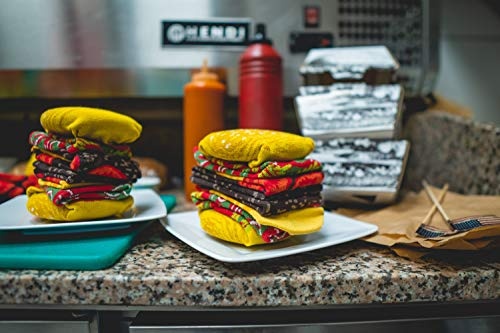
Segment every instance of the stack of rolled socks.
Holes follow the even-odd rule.
[[[313,140],[294,134],[270,130],[250,129],[236,129],[211,133],[201,140],[194,153],[197,164],[192,171],[191,181],[197,185],[198,191],[191,193],[192,201],[197,205],[202,228],[210,235],[220,239],[249,246],[260,244],[272,243],[286,239],[293,235],[298,235],[316,232],[323,226],[323,212],[321,194],[323,176],[321,164],[317,160],[305,158],[314,148]]]
[[[0,173],[0,203],[7,201],[17,196],[25,193],[27,188],[37,184],[37,178],[33,175],[20,175],[5,173]]]
[[[27,210],[39,218],[57,221],[76,221],[96,219],[119,215],[133,207],[133,199],[131,195],[132,185],[141,175],[138,165],[135,161],[131,160],[132,154],[129,144],[138,139],[143,127],[130,117],[107,110],[83,107],[61,107],[48,110],[41,115],[40,122],[45,131],[34,131],[29,136],[29,142],[36,159],[33,165],[35,174],[38,179],[38,185],[27,188]]]

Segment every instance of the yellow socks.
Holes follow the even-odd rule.
[[[250,167],[254,167],[259,165],[266,161],[283,161],[301,159],[313,151],[314,147],[314,141],[310,138],[304,137],[289,133],[269,130],[255,129],[235,129],[210,133],[201,140],[198,148],[205,156],[209,156],[229,161],[247,162]]]
[[[142,126],[132,118],[122,114],[106,110],[86,107],[60,107],[47,110],[41,115],[40,122],[46,132],[66,135],[70,134],[75,137],[80,137],[98,141],[107,144],[127,144],[136,141],[139,137],[142,130]]]

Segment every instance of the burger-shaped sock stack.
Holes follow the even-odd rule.
[[[35,174],[38,178],[38,186],[27,188],[27,210],[39,218],[57,221],[74,221],[104,218],[122,214],[133,206],[133,198],[130,194],[133,184],[141,175],[137,162],[131,160],[132,152],[128,145],[138,139],[143,127],[130,117],[107,110],[83,107],[62,107],[45,111],[41,116],[40,122],[45,131],[33,131],[28,138],[37,160],[33,163]]]
[[[321,194],[323,175],[321,165],[318,161],[305,158],[314,148],[314,142],[309,138],[278,131],[255,129],[237,129],[211,133],[203,138],[195,150],[195,158],[198,164],[193,169],[191,180],[199,190],[191,194],[192,201],[198,206],[201,226],[207,233],[217,238],[247,246],[277,242],[291,236],[316,232],[323,226],[323,212]]]

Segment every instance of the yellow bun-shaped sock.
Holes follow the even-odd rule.
[[[251,168],[259,165],[266,161],[279,161],[299,159],[303,158],[313,151],[314,147],[314,141],[310,138],[285,132],[259,129],[235,129],[215,132],[206,135],[199,143],[198,148],[204,155],[230,161],[246,162]]]
[[[136,141],[140,136],[143,127],[131,117],[111,111],[102,109],[86,107],[74,107],[60,107],[47,110],[40,116],[40,122],[45,131],[53,133],[85,138],[109,144],[127,144]]]
[[[69,222],[99,219],[119,215],[125,212],[132,207],[134,202],[131,196],[123,200],[106,200],[84,201],[76,201],[72,203],[61,206],[57,206],[52,202],[43,189],[35,187],[29,187],[27,190],[28,201],[27,199],[27,210],[32,214],[40,218],[45,219],[62,222]]]
[[[211,190],[210,192],[217,195],[222,198],[241,208],[251,215],[260,225],[274,227],[287,232],[291,235],[299,235],[313,233],[318,231],[322,228],[324,220],[324,211],[323,207],[312,207],[289,211],[284,213],[266,217],[260,215],[257,211],[246,205],[216,191]],[[217,238],[247,246],[262,244],[267,244],[255,231],[252,227],[243,228],[239,223],[228,216],[211,209],[199,211],[200,223],[202,229],[210,235]]]
[[[216,238],[235,243],[249,246],[261,244],[265,244],[265,241],[253,230],[247,232],[242,228],[238,222],[227,216],[219,213],[211,209],[199,212],[200,221],[200,225],[206,233]]]
[[[238,201],[217,191],[210,190],[210,192],[228,201],[244,210],[252,216],[260,225],[271,226],[287,232],[291,235],[299,235],[312,233],[318,231],[322,228],[324,221],[324,211],[323,207],[310,207],[294,210],[279,214],[270,216],[262,216],[257,211],[241,202]]]

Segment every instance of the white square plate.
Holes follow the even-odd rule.
[[[136,183],[133,184],[133,188],[136,189],[155,189],[160,185],[161,181],[162,180],[158,177],[154,176],[144,176],[138,179],[137,179]]]
[[[42,220],[29,213],[26,207],[27,198],[26,195],[20,195],[0,205],[0,231],[20,231],[33,233],[37,232],[50,233],[60,233],[111,229],[125,227],[132,223],[148,221],[165,217],[167,213],[165,205],[157,193],[150,189],[141,189],[139,190],[132,190],[131,194],[134,199],[134,204],[133,208],[124,213],[122,218],[112,218],[90,221],[66,222],[47,222],[47,220]]]
[[[305,252],[338,244],[346,242],[366,236],[377,231],[379,227],[366,223],[331,212],[325,212],[324,219],[324,224],[321,230],[315,233],[307,235],[295,236],[278,243],[248,247],[219,240],[210,236],[204,232],[200,225],[197,211],[186,212],[169,214],[168,218],[160,220],[167,230],[186,244],[207,255],[220,261],[236,263],[269,259]]]

